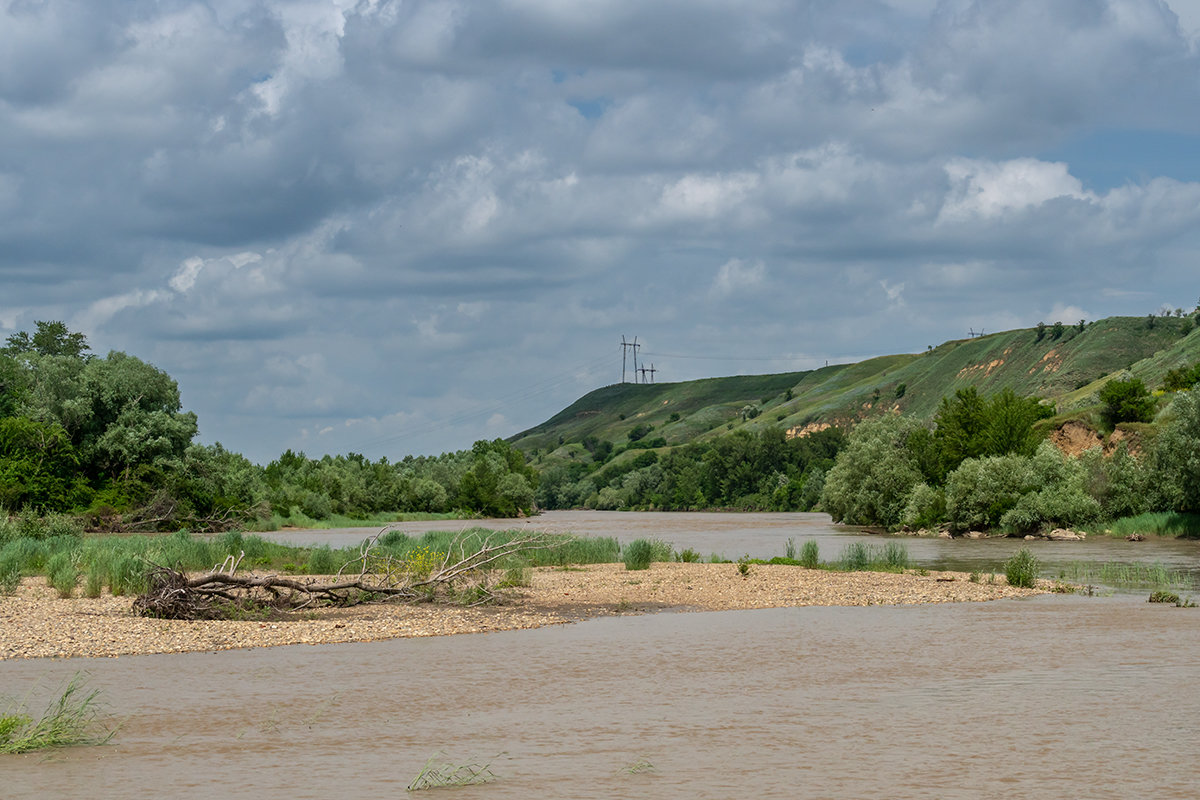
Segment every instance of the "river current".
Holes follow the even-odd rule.
[[[1066,596],[919,607],[805,608],[604,618],[553,628],[452,637],[174,655],[0,663],[0,691],[38,705],[81,670],[123,725],[110,745],[0,758],[0,798],[156,798],[181,796],[331,798],[399,797],[427,759],[439,751],[456,763],[489,763],[497,779],[483,786],[438,790],[435,795],[468,798],[988,798],[1195,798],[1200,791],[1200,610],[1147,604],[1143,595],[1119,594],[1101,597]],[[734,543],[674,538],[677,546],[756,552],[753,529]],[[635,517],[614,514],[613,529]]]

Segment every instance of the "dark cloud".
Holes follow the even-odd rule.
[[[48,0],[0,5],[0,335],[58,318],[85,332],[97,350],[127,349],[176,376],[205,438],[268,460],[285,448],[392,456],[457,447],[534,425],[589,389],[620,379],[620,336],[641,336],[663,380],[801,368],[933,344],[977,330],[1192,304],[1200,190],[1188,145],[1199,135],[1196,14],[1186,0],[1074,0],[1065,3],[879,2],[633,2],[308,0],[82,3]]]

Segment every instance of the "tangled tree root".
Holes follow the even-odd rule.
[[[344,607],[369,602],[416,602],[443,599],[468,600],[471,606],[496,600],[494,566],[497,561],[524,551],[554,547],[561,543],[542,534],[496,542],[476,534],[454,542],[440,564],[423,577],[414,575],[403,560],[379,551],[378,542],[381,531],[362,545],[359,556],[344,565],[331,582],[275,575],[254,576],[236,574],[242,558],[230,559],[207,574],[191,577],[177,569],[152,564],[148,591],[135,599],[133,609],[139,615],[164,619],[197,620],[238,618],[265,610],[290,611],[317,605]]]

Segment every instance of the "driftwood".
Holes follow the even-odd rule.
[[[180,570],[152,564],[148,591],[134,600],[133,608],[140,615],[168,619],[219,619],[264,610],[297,610],[315,605],[344,607],[369,602],[416,602],[450,598],[476,605],[497,600],[495,566],[500,559],[525,551],[559,546],[562,541],[539,534],[501,541],[497,537],[474,534],[455,540],[439,564],[425,574],[415,573],[409,560],[384,553],[377,542],[386,528],[364,542],[357,557],[344,564],[332,580],[274,575],[238,575],[241,557],[230,558],[206,574],[190,577]]]

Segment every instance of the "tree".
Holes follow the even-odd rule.
[[[898,525],[910,491],[923,479],[912,454],[905,444],[909,435],[918,425],[911,419],[889,415],[861,422],[850,435],[848,443],[827,475],[821,496],[821,505],[835,520],[849,524],[880,525],[891,528]]]
[[[25,376],[18,362],[9,356],[0,353],[0,418],[16,415],[25,389]]]
[[[1006,388],[988,401],[986,413],[986,426],[982,432],[983,445],[982,454],[994,456],[1013,454],[1032,456],[1042,438],[1033,428],[1033,424],[1040,419],[1047,418],[1053,414],[1053,406],[1042,405],[1036,397],[1021,398],[1011,388]]]
[[[0,418],[0,508],[13,510],[26,506],[47,510],[65,510],[81,499],[76,479],[77,457],[66,433],[60,426],[52,423],[44,423],[22,417]]]
[[[1110,428],[1122,422],[1149,422],[1154,418],[1155,402],[1140,379],[1132,377],[1127,379],[1110,381],[1097,393],[1104,406],[1101,413]]]
[[[987,404],[973,386],[957,390],[953,399],[944,398],[935,417],[936,428],[934,438],[938,445],[940,464],[936,483],[942,483],[946,475],[968,458],[978,457],[984,454],[985,445],[982,436],[988,425]]]
[[[31,336],[25,332],[19,332],[8,337],[6,346],[0,352],[10,355],[36,354],[43,356],[64,356],[72,358],[85,358],[88,347],[86,336],[78,332],[71,333],[62,321],[36,321],[36,333]]]
[[[1155,487],[1158,505],[1182,512],[1200,512],[1200,397],[1194,390],[1177,395],[1169,410],[1173,417],[1155,439],[1150,459],[1152,472],[1151,484]]]

